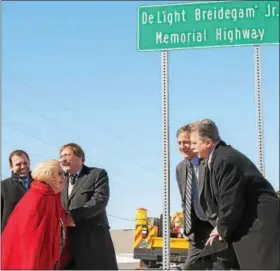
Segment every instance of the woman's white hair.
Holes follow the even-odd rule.
[[[32,178],[39,181],[48,182],[52,177],[52,175],[59,166],[60,168],[60,163],[58,160],[52,159],[50,160],[46,160],[39,163],[35,166],[31,173]]]

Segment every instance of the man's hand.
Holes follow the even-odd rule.
[[[220,237],[216,227],[215,227],[210,234],[210,236],[207,241],[206,240],[205,246],[210,245],[210,246],[212,245],[214,240],[218,238],[221,242],[222,238]]]
[[[74,227],[76,226],[70,214],[71,213],[67,213],[67,226]]]

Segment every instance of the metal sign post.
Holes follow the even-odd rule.
[[[260,172],[265,176],[264,152],[264,139],[263,118],[262,97],[261,81],[260,52],[260,47],[258,46],[254,46],[254,50],[255,72],[255,89],[256,109],[256,113],[257,135],[257,140],[258,148],[257,146],[258,158],[258,164]]]
[[[168,52],[166,51],[161,52],[161,57],[162,93],[162,117],[163,139],[163,149],[164,175],[163,173],[164,181],[164,202],[163,225],[163,241],[164,239],[163,246],[163,267],[162,265],[163,270],[169,270],[170,268],[170,207],[170,161],[169,138],[169,104],[168,81]]]
[[[268,45],[279,44],[279,0],[261,1],[216,1],[200,2],[196,1],[186,3],[166,4],[161,5],[141,6],[138,8],[137,23],[137,50],[142,52],[155,51],[161,51],[162,77],[163,129],[164,171],[164,203],[163,226],[163,269],[169,269],[170,265],[170,196],[169,141],[168,76],[168,50],[244,46],[255,46],[256,105],[257,109],[258,160],[260,172],[265,175],[264,160],[264,153],[261,84],[260,61],[260,52],[259,45]]]

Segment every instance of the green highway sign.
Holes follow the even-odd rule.
[[[140,51],[152,51],[181,49],[215,47],[279,44],[279,18],[280,14],[279,1],[233,1],[203,2],[185,3],[164,5],[142,6],[138,8],[137,29],[137,49]]]

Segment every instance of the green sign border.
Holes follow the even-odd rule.
[[[159,52],[165,51],[182,50],[201,49],[222,48],[235,47],[256,46],[258,46],[279,45],[280,41],[275,43],[263,43],[243,44],[227,45],[207,46],[200,46],[187,48],[181,48],[159,49],[140,49],[139,47],[140,41],[139,37],[140,29],[140,8],[163,7],[187,5],[198,4],[218,3],[239,2],[241,1],[200,1],[198,2],[177,3],[168,4],[148,5],[143,5],[138,7],[137,10],[137,35],[136,39],[137,43],[137,51],[142,52],[146,52],[161,51]],[[266,2],[270,2],[267,0],[260,0],[259,2],[263,1]],[[247,0],[246,0],[244,1],[251,2]]]

